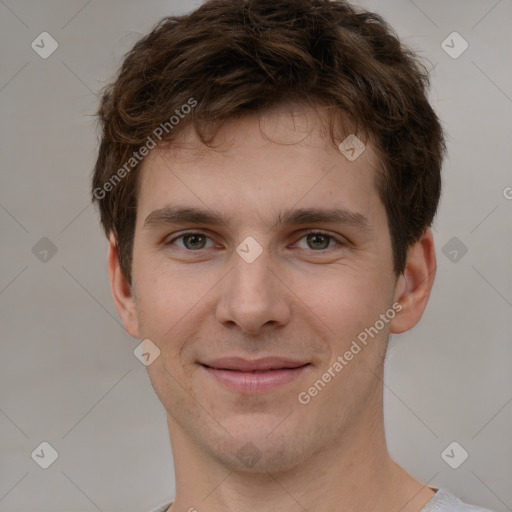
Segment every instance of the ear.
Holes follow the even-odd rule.
[[[408,250],[405,269],[403,273],[398,280],[395,291],[395,302],[399,302],[402,307],[390,323],[390,332],[396,334],[408,331],[418,323],[426,307],[434,281],[436,270],[436,257],[432,231],[428,227],[421,238]]]
[[[139,338],[139,326],[135,299],[132,291],[132,287],[121,271],[119,260],[119,255],[115,237],[111,234],[109,239],[108,262],[108,268],[111,290],[115,306],[120,316],[126,331],[134,338]]]

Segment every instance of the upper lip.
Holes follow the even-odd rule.
[[[225,357],[204,362],[201,364],[217,369],[245,371],[272,370],[274,369],[295,368],[309,364],[308,362],[286,359],[288,358],[276,357],[268,357],[254,360],[250,360],[238,357]]]

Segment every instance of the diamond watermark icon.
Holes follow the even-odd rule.
[[[453,469],[457,469],[466,461],[469,456],[468,452],[458,443],[458,442],[454,441],[445,448],[441,454],[441,458]]]
[[[365,146],[363,142],[354,134],[350,134],[340,143],[338,147],[341,153],[350,161],[355,161],[365,150]]]
[[[457,59],[466,51],[469,46],[468,42],[461,36],[462,35],[455,31],[448,35],[447,37],[441,44],[442,49],[453,59]]]
[[[59,46],[56,40],[47,32],[42,32],[32,41],[31,46],[32,48],[41,58],[46,59],[52,55]]]
[[[242,259],[248,263],[251,263],[255,261],[263,251],[263,249],[259,243],[252,237],[248,237],[242,241],[236,249],[236,251]]]
[[[135,357],[146,366],[148,366],[154,362],[160,355],[160,350],[150,339],[145,339],[135,348],[134,353]]]
[[[48,442],[44,441],[37,446],[31,454],[32,459],[38,464],[41,468],[46,469],[52,465],[58,457],[58,453]]]
[[[442,248],[443,254],[453,263],[458,263],[464,256],[468,251],[467,247],[460,239],[456,237],[452,237]]]
[[[251,468],[258,462],[262,455],[259,449],[252,443],[247,443],[238,451],[237,456],[244,464],[246,467]]]
[[[46,263],[56,254],[58,249],[52,241],[46,237],[42,237],[32,248],[32,252],[42,263]]]

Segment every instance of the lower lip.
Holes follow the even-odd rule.
[[[244,372],[240,371],[215,369],[210,367],[203,366],[209,373],[221,383],[231,389],[239,392],[248,393],[256,393],[268,391],[292,381],[302,374],[310,364],[296,368],[273,370],[267,372],[259,373]]]

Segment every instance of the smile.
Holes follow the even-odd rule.
[[[243,393],[260,393],[270,391],[276,388],[292,381],[300,376],[310,364],[309,363],[298,367],[260,370],[252,370],[244,371],[238,370],[213,368],[206,365],[201,365],[215,380],[228,389]]]

